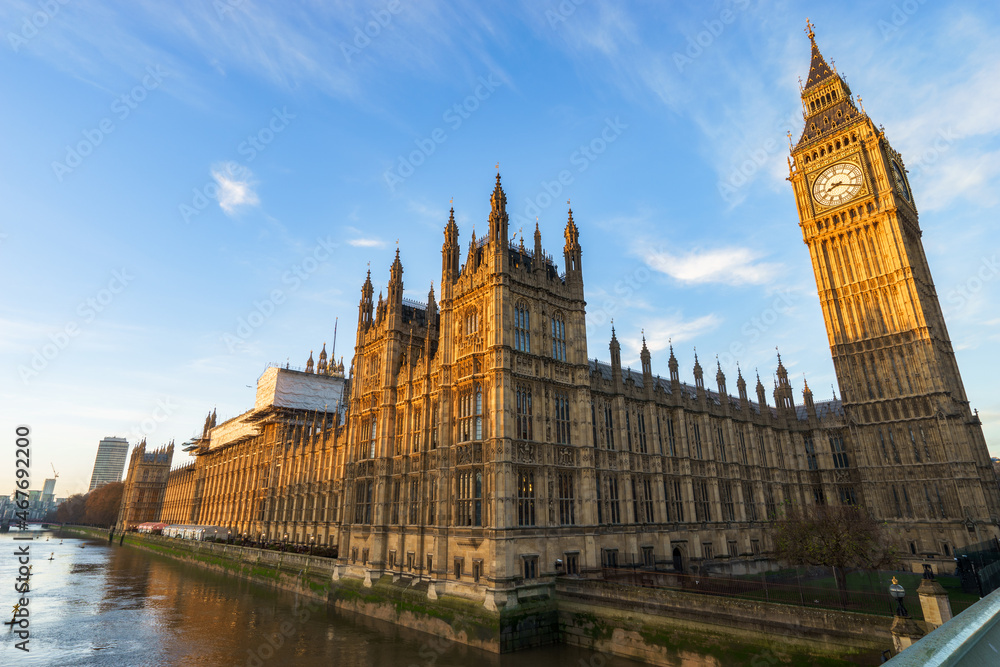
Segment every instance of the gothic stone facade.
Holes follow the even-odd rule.
[[[802,93],[807,127],[794,151],[791,175],[805,238],[811,253],[843,400],[815,401],[806,385],[798,406],[779,356],[771,402],[758,376],[752,401],[741,373],[733,397],[718,366],[714,388],[705,387],[703,369],[695,356],[693,385],[680,382],[679,364],[671,348],[668,379],[653,374],[651,355],[643,345],[640,373],[622,368],[618,341],[612,329],[609,364],[590,359],[587,348],[581,245],[571,210],[565,227],[562,272],[545,252],[536,227],[533,249],[512,241],[499,174],[492,194],[487,235],[470,240],[463,264],[453,212],[444,230],[439,304],[432,288],[425,305],[403,298],[403,267],[397,250],[386,295],[375,300],[369,272],[362,293],[346,415],[261,406],[242,417],[256,427],[219,447],[201,450],[193,471],[176,471],[171,515],[197,523],[227,525],[239,534],[337,546],[344,576],[368,577],[387,571],[433,579],[446,591],[475,596],[492,609],[504,606],[556,571],[586,575],[629,562],[691,571],[727,561],[751,562],[768,548],[766,526],[780,504],[863,504],[890,525],[905,554],[949,558],[952,548],[996,536],[1000,499],[977,417],[970,413],[920,240],[915,208],[900,158],[851,98],[845,82],[826,65],[814,44],[809,80]]]
[[[157,521],[162,510],[173,453],[173,443],[147,452],[145,439],[133,448],[129,462],[119,517],[116,525],[120,529],[130,528],[147,521]]]

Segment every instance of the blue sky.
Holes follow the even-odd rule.
[[[788,130],[797,138],[802,126],[799,82],[809,67],[806,16],[816,24],[817,42],[906,161],[921,217],[924,243],[972,405],[979,409],[993,453],[1000,453],[1000,405],[995,374],[1000,365],[1000,230],[997,225],[1000,134],[1000,11],[995,3],[867,2],[473,2],[269,3],[247,0],[160,3],[14,0],[0,4],[0,84],[6,93],[0,108],[0,275],[8,288],[0,304],[0,427],[12,444],[16,424],[32,426],[34,488],[57,467],[60,495],[86,490],[98,442],[104,436],[146,437],[155,445],[191,438],[214,407],[222,420],[251,408],[256,380],[270,362],[301,364],[339,329],[336,352],[350,365],[361,282],[370,261],[376,289],[384,288],[398,239],[407,296],[423,301],[440,278],[442,232],[452,198],[463,244],[486,227],[496,162],[500,165],[513,227],[531,233],[537,215],[546,250],[560,259],[568,197],[580,230],[587,300],[589,356],[607,360],[612,316],[626,363],[636,367],[643,328],[657,373],[665,374],[669,338],[690,381],[695,346],[705,367],[719,358],[734,388],[737,359],[750,380],[757,368],[770,393],[777,345],[799,394],[804,373],[818,398],[829,397],[835,381],[814,281],[787,178]],[[0,487],[12,486],[13,467],[0,468]]]

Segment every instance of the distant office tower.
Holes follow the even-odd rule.
[[[128,452],[128,443],[126,439],[117,437],[106,437],[99,444],[91,481],[88,491],[92,491],[97,488],[106,484],[121,481],[122,476]]]

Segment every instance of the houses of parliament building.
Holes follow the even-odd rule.
[[[826,63],[810,30],[812,58],[802,97],[805,127],[789,158],[790,172],[803,237],[809,251],[842,398],[816,401],[807,385],[794,391],[779,355],[773,392],[757,378],[727,378],[719,367],[703,369],[696,356],[689,384],[672,349],[662,378],[644,342],[640,370],[623,369],[613,328],[606,362],[594,360],[587,345],[582,236],[570,209],[565,224],[561,265],[545,252],[537,227],[531,248],[512,240],[499,173],[492,191],[487,234],[461,247],[453,210],[444,228],[440,284],[421,304],[406,298],[399,249],[389,271],[387,294],[374,297],[370,271],[361,288],[354,356],[348,373],[324,351],[303,370],[273,367],[260,378],[255,408],[219,425],[211,416],[194,446],[195,462],[169,471],[158,518],[163,522],[227,526],[238,535],[336,547],[342,576],[374,579],[386,572],[424,578],[495,609],[517,600],[517,591],[559,573],[597,576],[603,567],[636,562],[649,567],[690,571],[719,563],[763,559],[770,548],[767,527],[782,506],[860,504],[885,523],[905,557],[949,559],[954,548],[998,536],[1000,494],[978,417],[970,409],[921,241],[917,210],[902,158],[854,99],[845,79]]]

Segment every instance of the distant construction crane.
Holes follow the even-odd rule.
[[[50,462],[50,464],[53,470],[55,479],[58,479],[59,475],[59,474],[54,467],[54,463]]]

